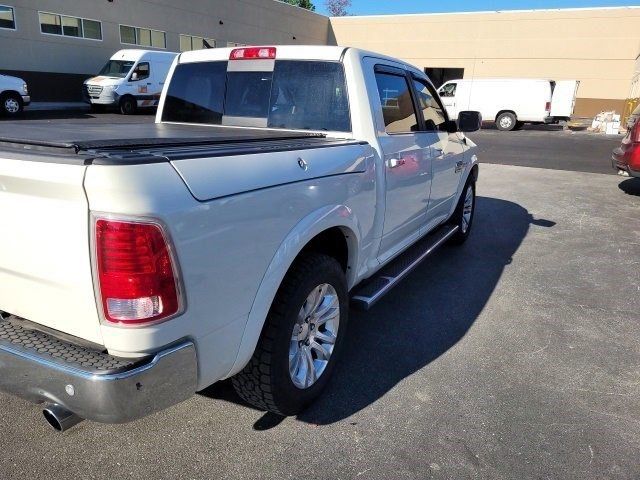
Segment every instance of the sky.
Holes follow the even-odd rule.
[[[529,9],[552,8],[576,8],[639,5],[638,1],[628,0],[624,1],[616,0],[352,0],[352,5],[348,12],[354,15],[396,14],[407,13],[426,13],[472,11]],[[325,6],[325,0],[313,0],[318,13],[327,14]]]

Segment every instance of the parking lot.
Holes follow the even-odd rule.
[[[505,133],[487,129],[470,136],[482,149],[475,230],[463,248],[445,247],[416,270],[368,313],[352,312],[346,354],[324,396],[308,410],[296,418],[281,418],[243,405],[227,382],[219,383],[176,407],[134,423],[118,426],[85,422],[61,436],[46,425],[38,407],[1,393],[0,478],[218,478],[507,479],[640,478],[640,334],[637,327],[640,302],[640,181],[615,176],[608,157],[621,138],[566,132],[550,128]],[[14,121],[16,132],[27,122],[149,122],[154,116],[54,112]]]

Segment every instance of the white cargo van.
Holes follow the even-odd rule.
[[[98,75],[85,81],[83,87],[83,98],[95,108],[110,106],[115,106],[124,114],[132,114],[140,107],[152,107],[157,106],[166,77],[173,61],[178,53],[132,49],[130,50],[121,50],[114,54],[101,70]]]
[[[498,130],[508,131],[520,128],[526,123],[553,123],[559,120],[552,115],[552,100],[556,81],[545,79],[485,78],[487,79],[469,79],[451,80],[442,85],[438,91],[450,117],[454,119],[459,111],[471,110],[480,111],[484,120],[495,121]],[[573,109],[577,82],[573,81],[574,85],[569,109],[565,105],[561,117],[570,116]]]

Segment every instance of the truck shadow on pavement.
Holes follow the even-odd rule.
[[[620,190],[629,195],[640,196],[640,178],[629,178],[618,184]]]
[[[556,223],[546,220],[536,220],[522,207],[512,202],[493,198],[478,197],[474,230],[466,244],[461,247],[444,247],[421,265],[367,313],[350,310],[349,330],[343,355],[324,394],[297,418],[301,421],[313,424],[329,424],[343,420],[372,404],[389,392],[395,385],[428,365],[455,345],[469,331],[489,300],[505,268],[509,264],[532,225],[552,228]],[[200,393],[213,398],[242,403],[228,382],[221,382]],[[274,427],[282,421],[282,417],[267,413],[253,426],[257,431]]]

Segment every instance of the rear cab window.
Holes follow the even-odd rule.
[[[240,71],[236,68],[228,69],[229,61],[212,61],[180,64],[176,67],[168,89],[161,121],[188,123],[198,123],[218,125],[264,127],[285,129],[351,132],[351,123],[343,63],[331,61],[275,60],[274,62],[264,61],[264,72],[254,68]]]

